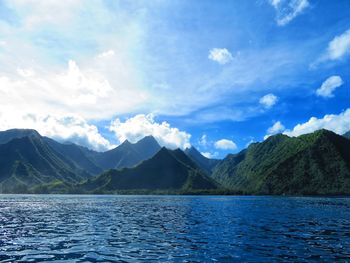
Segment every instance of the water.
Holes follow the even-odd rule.
[[[350,261],[350,198],[305,198],[263,197],[143,196],[74,196],[52,195],[0,195],[0,261],[5,262],[46,262],[50,261],[67,262],[214,262],[279,262],[288,261],[292,262],[319,261]]]

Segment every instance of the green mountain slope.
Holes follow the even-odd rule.
[[[196,148],[192,146],[193,147],[187,148],[185,150],[186,155],[190,157],[197,165],[209,174],[211,174],[214,167],[218,164],[220,160],[214,159],[210,159],[202,155]]]
[[[0,192],[24,192],[44,184],[55,183],[75,184],[85,179],[91,175],[85,171],[75,166],[74,163],[64,156],[53,150],[42,138],[39,134],[33,134],[29,136],[14,139],[4,144],[0,144]]]
[[[94,179],[90,179],[79,187],[85,191],[92,192],[114,192],[118,190],[133,190],[137,189],[142,190],[185,190],[208,189],[217,189],[218,185],[210,178],[204,175],[192,160],[187,157],[181,150],[172,151],[165,148],[162,148],[156,155],[133,168],[125,168],[121,170],[111,170],[106,172]]]
[[[110,169],[119,169],[127,167],[132,167],[140,163],[140,162],[150,158],[156,154],[161,148],[156,140],[152,136],[148,136],[133,144],[127,140],[117,147],[111,150],[101,153],[97,153],[89,155],[95,162],[98,166],[105,170]]]
[[[327,130],[320,130],[313,133],[292,138],[285,135],[278,135],[272,136],[262,143],[256,143],[251,145],[246,149],[239,153],[234,155],[229,155],[215,167],[212,177],[219,182],[233,190],[239,192],[253,194],[350,194],[350,141],[345,138]]]

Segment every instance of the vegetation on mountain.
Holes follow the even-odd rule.
[[[234,191],[250,194],[284,194],[288,195],[337,194],[350,194],[350,141],[345,138],[327,130],[320,130],[313,133],[304,135],[297,137],[289,137],[281,134],[270,137],[262,143],[256,143],[251,145],[246,149],[235,155],[229,155],[215,167],[212,177],[219,182]]]
[[[161,148],[153,136],[148,136],[134,144],[126,141],[119,146],[109,151],[101,153],[70,143],[60,143],[42,136],[34,130],[13,129],[0,133],[0,193],[76,193],[161,194],[265,194],[288,195],[333,195],[350,194],[350,140],[346,138],[347,134],[340,136],[325,129],[297,137],[290,137],[280,134],[272,136],[260,143],[253,143],[246,149],[236,154],[230,154],[221,161],[208,159],[202,155],[193,147],[184,151]]]
[[[34,134],[29,136],[20,138],[16,138],[4,144],[0,144],[0,192],[24,192],[37,185],[49,183],[58,180],[73,184],[85,179],[90,176],[90,174],[74,165],[74,163],[62,155],[50,148],[42,139],[40,135]]]
[[[139,165],[133,168],[125,168],[121,170],[109,170],[96,178],[90,179],[81,185],[81,188],[88,192],[114,192],[118,190],[179,190],[184,191],[204,189],[218,189],[218,184],[213,180],[204,174],[203,174],[199,167],[180,150],[171,151],[163,147],[155,156],[148,160],[144,161]]]

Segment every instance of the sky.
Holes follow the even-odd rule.
[[[244,0],[230,1],[194,0],[150,1],[44,0],[0,0],[0,130],[15,128],[32,128],[59,141],[69,141],[100,151],[111,149],[126,140],[134,142],[147,135],[153,135],[163,147],[183,149],[192,145],[206,156],[213,158],[222,158],[229,153],[237,153],[253,142],[259,142],[277,133],[297,136],[323,128],[342,134],[350,130],[350,1],[282,0]]]

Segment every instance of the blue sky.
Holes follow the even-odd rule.
[[[231,152],[237,152],[253,141],[262,141],[270,135],[281,132],[295,136],[322,128],[326,128],[341,134],[350,129],[350,77],[349,73],[350,51],[350,1],[278,0],[234,1],[82,1],[78,0],[66,1],[2,1],[0,3],[0,129],[19,128],[34,128],[44,135],[64,141],[71,141],[99,150],[108,149],[127,139],[133,142],[149,134],[154,135],[162,145],[172,148],[194,146],[207,155],[220,158]]]

